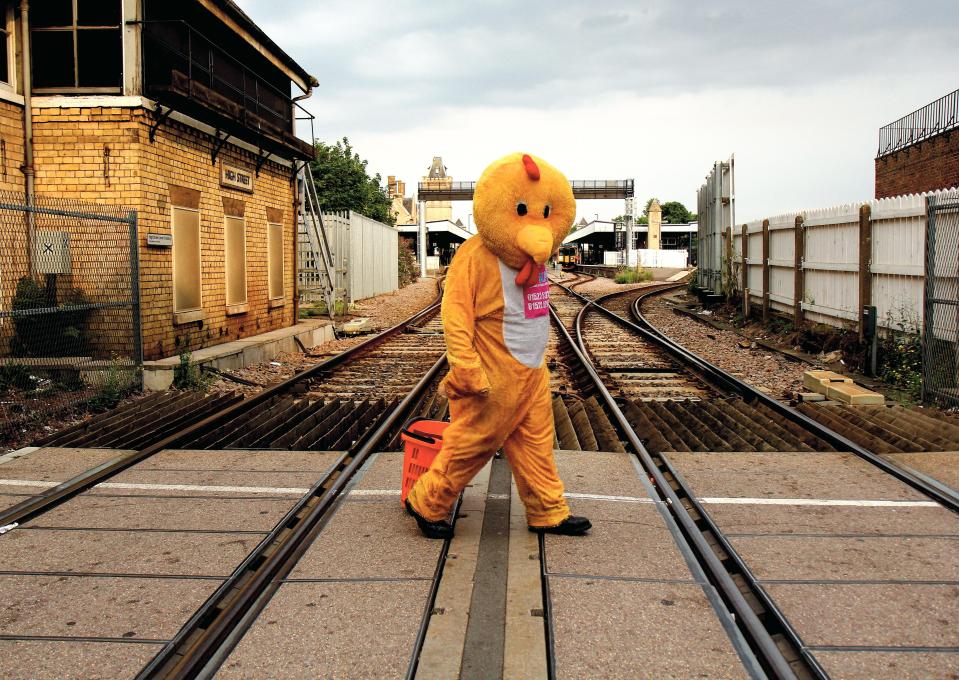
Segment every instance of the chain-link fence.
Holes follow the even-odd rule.
[[[117,207],[86,204],[58,198],[36,197],[30,206],[22,194],[0,192],[0,441],[29,435],[39,421],[60,415],[67,418],[74,409],[90,406],[110,406],[139,384],[142,361],[139,303],[136,213]]]
[[[928,229],[926,243],[926,267],[923,354],[923,387],[924,399],[946,406],[959,407],[959,191],[930,196],[928,206]]]

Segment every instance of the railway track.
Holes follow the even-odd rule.
[[[617,483],[646,489],[686,561],[666,569],[690,569],[689,585],[710,584],[714,631],[725,631],[750,677],[823,677],[843,671],[837,653],[881,654],[882,645],[848,645],[848,637],[815,629],[816,620],[840,615],[860,622],[889,615],[889,601],[903,601],[905,591],[889,594],[888,588],[934,589],[943,602],[959,579],[941,542],[957,538],[955,513],[929,494],[923,479],[892,475],[852,449],[845,438],[802,414],[786,418],[780,409],[642,324],[641,297],[670,286],[642,289],[597,300],[618,315],[568,290],[594,277],[586,275],[554,283],[548,356],[559,461],[575,467],[577,456],[605,466],[609,452],[633,453],[639,466],[631,483],[618,472]],[[45,555],[44,531],[55,541],[74,515],[85,527],[117,520],[114,500],[134,506],[135,526],[161,537],[149,546],[163,556],[190,548],[169,542],[183,533],[140,518],[149,502],[176,504],[184,515],[211,514],[205,503],[229,504],[222,470],[252,478],[255,471],[273,480],[268,501],[248,499],[217,521],[233,529],[208,552],[198,543],[198,559],[227,552],[239,556],[222,576],[198,566],[193,582],[209,584],[184,602],[168,636],[124,635],[127,649],[146,648],[122,668],[142,678],[249,677],[270,639],[279,651],[269,661],[281,669],[289,632],[280,640],[269,629],[306,625],[295,591],[336,581],[341,589],[368,587],[419,622],[412,650],[403,646],[389,673],[415,676],[451,545],[415,544],[421,563],[408,564],[409,581],[396,577],[397,564],[378,566],[382,553],[409,551],[413,539],[396,529],[404,521],[383,481],[395,475],[396,451],[399,426],[411,414],[443,419],[448,407],[434,389],[445,365],[441,329],[435,304],[396,328],[246,401],[229,394],[202,398],[157,396],[49,438],[44,446],[133,447],[4,513],[22,526],[0,540],[26,539],[19,549]],[[39,599],[38,578],[121,580],[138,574],[93,571],[82,547],[43,570],[28,553],[20,566],[0,559],[0,578],[17,578],[24,600]],[[561,539],[539,538],[548,675],[557,678],[555,597],[569,581],[546,563],[569,548]],[[175,483],[186,470],[206,486],[189,485],[193,495],[146,496],[154,472]],[[625,496],[599,496],[585,488],[574,503],[640,502]],[[913,635],[909,652],[947,653],[950,648]],[[777,556],[787,555],[805,570],[800,577],[774,570]],[[839,506],[816,504],[837,489],[879,497],[841,498]],[[899,514],[870,525],[868,513],[887,506]],[[897,581],[897,565],[918,563],[911,580]],[[842,576],[824,579],[815,569],[820,562]],[[882,550],[857,550],[858,543],[883,540]],[[70,508],[101,508],[99,520]],[[280,467],[298,470],[299,490]],[[791,591],[814,588],[798,605]],[[573,545],[589,554],[596,544],[581,540]],[[829,552],[853,550],[846,563]],[[932,568],[942,568],[947,577],[928,578]],[[382,606],[377,598],[370,603],[371,618]],[[266,520],[252,520],[273,506]],[[857,566],[868,572],[859,584]],[[153,597],[175,597],[158,589]],[[367,596],[358,591],[345,601]]]
[[[879,527],[869,527],[861,508],[892,507],[915,523],[926,519],[945,535],[927,548],[926,561],[937,564],[942,575],[958,571],[951,542],[958,536],[953,493],[892,465],[826,426],[767,397],[676,345],[650,327],[642,327],[641,299],[669,287],[598,298],[605,310],[580,297],[580,310],[572,323],[578,348],[595,368],[595,380],[610,386],[606,406],[673,512],[687,539],[729,605],[767,673],[776,677],[827,677],[839,667],[840,650],[873,660],[896,645],[843,645],[841,631],[821,632],[783,591],[804,585],[844,600],[841,616],[868,616],[889,607],[877,590],[917,587],[910,575],[850,583],[856,568],[844,564],[838,577],[810,560],[804,549],[823,559],[823,546],[847,548],[859,542],[883,540],[883,554],[871,553],[865,572],[896,574],[899,566],[914,558],[910,524],[878,519]],[[684,397],[662,401],[623,387],[623,353],[610,352],[610,345],[672,358],[684,382],[708,387],[709,398]],[[764,512],[751,516],[727,512],[714,496],[730,495],[730,475],[743,475],[752,483],[770,485],[751,489],[759,499],[737,498],[727,501],[734,506],[757,504]],[[768,544],[777,542],[807,578],[782,578],[790,568],[769,569]],[[840,629],[839,614],[817,594],[806,594],[833,626]],[[779,507],[775,531],[766,525],[771,513],[762,496],[797,496],[776,499],[769,505]],[[905,654],[948,652],[929,641],[909,647]],[[556,317],[566,329],[573,312],[567,299],[556,306],[568,308]],[[861,477],[861,489],[880,498],[847,498]],[[626,311],[636,316],[637,325],[617,315]],[[641,369],[651,361],[645,356],[631,364]],[[639,339],[644,344],[630,345],[623,334]],[[844,508],[833,515],[823,508]]]
[[[26,477],[43,470],[48,458],[60,466],[72,450],[101,454],[106,460],[2,511],[0,525],[7,529],[1,579],[21,582],[11,605],[42,600],[55,573],[78,589],[77,601],[97,596],[88,584],[110,579],[122,590],[142,582],[140,596],[156,602],[186,578],[207,586],[163,607],[189,613],[171,630],[175,615],[160,628],[175,633],[157,649],[156,635],[147,635],[134,658],[116,660],[118,674],[150,678],[194,677],[227,652],[229,636],[244,630],[243,617],[264,604],[339,504],[353,477],[376,452],[394,445],[402,424],[412,414],[442,417],[446,401],[437,397],[436,386],[446,365],[438,301],[395,327],[280,384],[244,400],[233,394],[202,396],[190,394],[153,396],[38,442],[40,450],[26,455],[21,466],[3,466],[4,473]],[[79,621],[90,649],[125,638],[141,638],[135,629],[121,637],[102,622]],[[44,546],[64,535],[90,538],[69,554]],[[116,618],[150,621],[157,613],[131,611],[114,600]],[[0,483],[20,488],[52,484],[28,479],[3,479]],[[118,539],[144,536],[143,531],[154,532],[146,545]],[[437,561],[434,581],[438,583],[447,545]],[[0,636],[23,646],[31,641],[8,634]],[[238,539],[217,543],[206,539],[220,535]],[[113,553],[106,561],[93,554],[105,549]],[[154,550],[156,557],[136,558],[145,550]],[[109,547],[100,541],[110,535],[118,538]],[[195,560],[182,557],[184,550],[196,553]],[[221,515],[223,508],[234,508],[232,515]],[[201,532],[186,527],[207,525]]]

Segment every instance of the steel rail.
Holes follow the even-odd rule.
[[[343,455],[338,462],[287,514],[233,573],[207,600],[173,638],[136,677],[140,680],[163,678],[173,680],[198,677],[200,671],[213,672],[232,650],[221,649],[223,645],[233,634],[251,608],[265,606],[275,589],[269,586],[288,572],[308,546],[307,539],[329,516],[336,502],[355,474],[422,395],[446,363],[445,352],[396,407],[381,422],[375,431],[364,437],[358,445]],[[254,619],[248,618],[245,623],[249,626]]]
[[[426,318],[440,309],[441,293],[430,305],[398,324],[336,355],[246,399],[242,399],[219,411],[173,433],[153,444],[132,454],[114,459],[86,471],[54,487],[0,512],[0,527],[24,523],[70,499],[78,494],[165,449],[173,446],[189,437],[249,410],[277,395],[287,392],[301,381],[351,360],[364,351],[382,343]]]
[[[669,460],[667,455],[660,455],[663,463],[676,482],[684,491],[688,499],[716,539],[748,583],[761,604],[779,620],[784,632],[809,666],[821,678],[828,678],[827,674],[801,637],[763,587],[746,563],[719,528],[712,517],[693,493],[684,478]],[[789,409],[805,420],[793,420],[804,427],[806,420],[818,427],[809,429],[826,440],[818,431],[819,427],[834,434],[840,441],[849,441],[837,433],[750,386],[732,376],[727,376],[733,381],[737,382],[744,391],[739,393],[746,399],[748,395],[781,414],[781,409]],[[654,327],[641,312],[642,302],[651,295],[663,290],[643,292],[630,306],[631,312],[637,320],[644,324],[664,342],[673,345],[696,360],[722,373],[721,369],[712,365],[686,349]],[[870,462],[873,457],[884,463],[888,463],[875,454],[863,449],[869,456],[861,456]],[[896,471],[908,476],[907,472],[889,464]],[[925,489],[919,488],[921,492],[926,493]]]
[[[581,340],[581,319],[584,312],[591,307],[600,308],[589,300],[573,292],[568,291],[585,303],[576,320],[576,328],[580,343],[574,341],[551,306],[551,314],[594,384],[599,394],[648,475],[654,480],[656,489],[674,517],[685,540],[725,604],[734,615],[737,626],[761,661],[767,673],[776,678],[794,680],[796,676],[785,657],[720,560],[659,468],[596,371]]]
[[[743,397],[748,402],[757,401],[787,419],[819,437],[837,449],[851,452],[939,503],[953,512],[959,513],[959,492],[946,486],[933,485],[885,459],[819,422],[757,389],[698,356],[656,329],[642,314],[640,308],[643,300],[651,294],[663,292],[666,288],[642,293],[631,305],[631,312],[640,325],[633,323],[602,307],[601,302],[607,296],[597,299],[597,307],[607,314],[617,319],[662,346],[685,363],[694,365],[709,377]]]

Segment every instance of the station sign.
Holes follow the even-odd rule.
[[[226,163],[221,163],[221,186],[239,190],[251,193],[254,191],[254,179],[253,172],[238,166]]]
[[[147,233],[147,245],[153,247],[172,247],[173,239],[172,234]]]

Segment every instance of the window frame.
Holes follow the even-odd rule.
[[[32,92],[41,95],[66,94],[123,94],[125,74],[125,54],[126,50],[124,24],[124,8],[125,3],[121,0],[108,0],[120,3],[120,17],[118,25],[78,26],[78,3],[84,1],[103,1],[101,0],[72,0],[72,24],[68,26],[29,27],[31,39],[30,43],[31,81],[33,81],[36,67],[36,60],[33,51],[33,34],[42,32],[61,33],[70,32],[72,37],[73,55],[73,86],[32,87]],[[79,86],[79,46],[78,31],[103,31],[117,29],[120,41],[120,84],[116,86]]]
[[[18,80],[17,65],[18,63],[16,51],[16,38],[17,34],[15,17],[13,4],[6,6],[0,19],[3,23],[2,31],[6,34],[6,38],[5,47],[7,59],[7,80],[0,79],[0,89],[16,92]]]
[[[285,259],[282,246],[284,233],[284,226],[282,222],[274,222],[268,221],[266,237],[267,244],[267,297],[271,308],[285,304],[286,294],[286,280]],[[272,282],[273,276],[273,248],[271,234],[272,228],[278,228],[280,233],[280,254],[279,258],[280,276],[281,288],[278,296],[271,295]]]
[[[174,323],[184,323],[203,318],[203,272],[202,239],[202,215],[200,209],[176,205],[170,205],[170,225],[173,244],[171,250],[171,286],[173,314],[175,319]],[[176,253],[177,244],[175,214],[176,210],[197,213],[197,228],[198,236],[197,240],[198,250],[197,256],[199,273],[198,287],[199,306],[191,309],[177,309],[177,298],[176,294],[177,280]]]
[[[247,220],[244,216],[224,214],[224,297],[228,315],[248,312],[249,296],[249,285],[247,249]],[[235,220],[240,222],[242,235],[242,245],[243,301],[230,301],[230,273],[231,269],[229,259],[228,238],[229,220]]]

